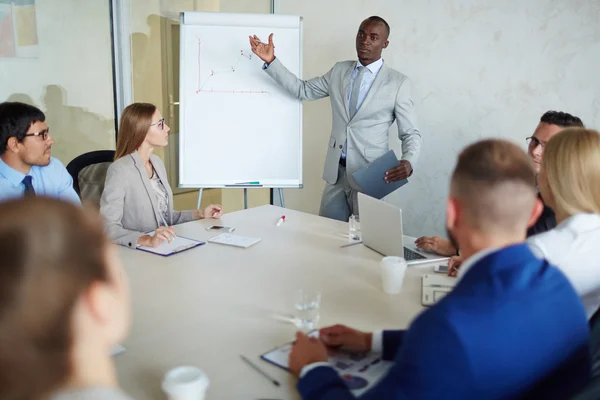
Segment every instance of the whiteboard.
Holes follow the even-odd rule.
[[[270,33],[274,33],[276,55],[291,72],[301,78],[301,48],[302,22],[299,16],[190,12],[181,14],[180,83],[179,187],[186,188],[257,187],[288,188],[302,188],[302,103],[288,93],[263,71],[263,62],[251,52],[248,36],[255,34],[266,42]]]

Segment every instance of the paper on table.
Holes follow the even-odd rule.
[[[228,245],[238,247],[247,248],[257,243],[262,240],[259,238],[255,238],[240,236],[228,233],[224,233],[207,240],[212,243]]]
[[[362,354],[349,352],[341,350],[335,350],[329,349],[328,361],[346,384],[355,396],[359,396],[365,392],[378,382],[386,375],[393,363],[388,361],[382,361],[381,354],[371,352]],[[292,342],[265,353],[260,357],[264,360],[285,369],[289,367],[288,360],[293,344]],[[315,336],[314,330],[308,336]]]
[[[125,352],[126,351],[125,347],[119,344],[116,344],[113,348],[111,352],[111,356],[115,356]]]
[[[191,248],[198,246],[205,243],[198,241],[179,236],[176,236],[170,243],[165,241],[155,248],[146,246],[137,246],[138,249],[165,256],[184,251]],[[150,235],[154,235],[154,231],[147,234]]]

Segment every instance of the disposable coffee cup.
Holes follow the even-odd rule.
[[[205,400],[209,385],[209,379],[202,369],[192,366],[181,366],[168,371],[165,375],[162,384],[162,388],[165,393],[168,400]]]
[[[407,266],[407,263],[403,257],[384,257],[381,261],[382,286],[385,293],[392,294],[397,294],[401,292],[404,277]]]

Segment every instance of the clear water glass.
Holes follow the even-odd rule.
[[[349,221],[349,238],[352,240],[361,240],[360,220],[358,215],[351,215]]]
[[[299,329],[306,332],[317,328],[320,315],[321,294],[319,291],[302,289],[297,291],[296,295],[295,310],[295,314],[296,324]]]

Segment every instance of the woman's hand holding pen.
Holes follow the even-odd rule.
[[[138,244],[144,246],[155,248],[159,246],[164,241],[170,242],[174,240],[176,236],[173,227],[163,226],[159,226],[156,230],[152,236],[148,235],[144,235],[138,239]]]

